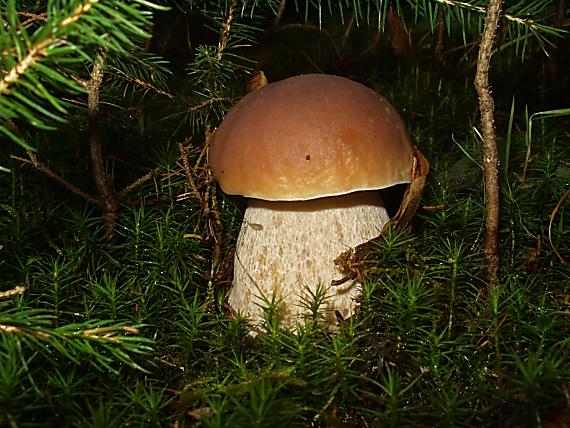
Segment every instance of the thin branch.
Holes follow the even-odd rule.
[[[216,97],[214,98],[209,98],[206,100],[196,105],[192,106],[188,108],[188,112],[193,112],[201,109],[207,106],[216,102],[221,102],[229,100],[226,98],[220,97]]]
[[[13,288],[5,291],[0,291],[0,298],[6,298],[22,294],[26,291],[26,287],[24,286],[17,286]]]
[[[196,175],[200,166],[204,160],[207,156],[208,150],[212,139],[215,134],[215,131],[211,132],[209,128],[206,128],[206,139],[196,162],[193,169],[193,174]]]
[[[482,15],[486,13],[487,9],[482,6],[478,6],[467,2],[452,0],[432,0],[438,3],[443,4],[449,6],[462,8],[467,10],[476,12]],[[516,24],[521,25],[528,27],[532,31],[539,31],[544,27],[540,24],[539,24],[534,20],[528,18],[524,18],[516,16],[506,13],[505,13],[500,16],[507,20]],[[491,1],[489,8],[493,2]]]
[[[238,0],[233,0],[229,7],[226,19],[222,26],[216,57],[218,61],[221,60],[230,38],[230,32],[235,10],[237,7]]]
[[[43,22],[47,21],[47,15],[44,13],[39,14],[27,12],[17,12],[17,15],[20,16],[24,17],[29,18],[36,21],[43,21]]]
[[[47,166],[37,159],[33,152],[27,150],[28,159],[13,155],[10,156],[11,158],[33,166],[37,170],[45,174],[72,192],[81,197],[88,202],[98,206],[102,205],[102,202],[80,189],[52,170]]]
[[[170,99],[175,99],[174,95],[155,86],[147,82],[141,80],[137,78],[130,76],[123,71],[117,68],[113,68],[115,72],[122,77],[122,79],[126,82],[132,83],[141,87],[145,89],[167,97]],[[141,66],[145,66],[142,63]]]
[[[116,195],[118,199],[123,199],[132,191],[150,179],[156,176],[160,168],[155,168],[136,180],[132,183],[126,186],[119,192]]]
[[[481,41],[475,78],[475,86],[478,94],[481,117],[483,140],[483,161],[486,209],[486,231],[484,251],[487,277],[491,289],[499,285],[499,265],[498,242],[499,220],[499,196],[500,198],[498,175],[498,154],[494,118],[494,101],[491,94],[489,84],[489,71],[503,0],[491,0],[488,9]]]
[[[445,34],[445,22],[444,11],[442,7],[438,12],[438,24],[437,41],[435,49],[435,55],[439,62],[443,60],[443,54]]]
[[[355,11],[353,11],[345,31],[342,38],[341,45],[344,48],[346,45],[350,36],[351,35],[355,25],[356,19],[356,15]]]
[[[550,216],[549,226],[548,231],[548,235],[550,244],[553,250],[559,259],[562,263],[566,263],[566,260],[560,254],[554,244],[552,238],[552,227],[554,219],[560,208],[565,199],[570,195],[570,189],[568,189],[563,195],[553,210]]]
[[[212,218],[209,222],[209,227],[214,243],[211,272],[211,278],[214,278],[215,273],[222,260],[222,248],[223,224],[217,200],[216,190],[214,178],[210,170],[208,170],[208,184],[211,188],[210,195],[210,206],[211,204],[210,213],[212,214]]]
[[[31,23],[37,21],[43,22],[47,22],[47,16],[45,13],[39,14],[24,12],[18,12],[17,15],[23,17],[27,18],[26,20],[22,21],[22,26],[25,27]]]
[[[72,14],[63,20],[58,28],[54,28],[46,38],[40,40],[29,48],[28,53],[16,64],[4,76],[0,81],[0,95],[7,93],[12,85],[18,81],[21,76],[25,75],[32,66],[41,59],[48,55],[48,48],[54,43],[64,43],[62,39],[57,38],[56,34],[60,32],[66,26],[76,21],[85,13],[89,11],[94,3],[98,3],[99,0],[90,0],[84,4],[79,5]]]
[[[106,53],[103,49],[96,54],[91,73],[88,88],[89,143],[93,176],[102,204],[103,211],[102,216],[104,220],[106,237],[108,241],[113,240],[115,233],[115,227],[118,215],[119,205],[118,197],[114,193],[114,187],[111,179],[106,173],[103,159],[99,113],[99,102],[100,88],[103,81]]]
[[[192,138],[188,138],[184,143],[180,143],[178,145],[180,153],[187,182],[191,189],[193,195],[203,207],[204,203],[204,200],[197,188],[194,178],[195,173],[191,169],[188,158],[189,154],[184,144],[185,143],[190,143],[191,139]]]
[[[286,6],[287,0],[281,0],[272,27],[273,31],[275,31],[279,26],[285,10]]]
[[[99,125],[99,93],[103,78],[104,72],[105,53],[99,52],[96,56],[91,73],[90,80],[88,84],[89,93],[88,98],[89,132],[90,152],[94,178],[100,195],[104,198],[108,197],[111,193],[111,187],[107,176],[105,172],[101,145]]]

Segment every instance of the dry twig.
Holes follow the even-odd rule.
[[[178,143],[179,150],[186,178],[187,183],[190,187],[192,195],[195,197],[202,207],[204,205],[204,201],[202,196],[197,187],[194,177],[196,174],[196,170],[192,170],[189,163],[189,153],[185,146],[190,144],[191,140],[191,136],[182,143]]]
[[[18,295],[22,294],[26,291],[26,287],[22,286],[17,286],[13,288],[8,290],[2,291],[0,291],[0,298],[7,298]]]
[[[499,283],[499,265],[498,242],[499,218],[499,192],[498,169],[498,156],[494,118],[494,101],[491,94],[489,84],[489,72],[491,59],[502,6],[503,0],[491,0],[488,7],[485,23],[480,45],[475,80],[475,86],[478,94],[481,117],[483,140],[483,160],[486,207],[486,231],[484,251],[487,277],[490,287],[496,287]]]
[[[552,240],[552,226],[554,219],[560,208],[565,199],[570,195],[570,189],[568,189],[563,195],[553,210],[550,216],[549,226],[548,231],[549,241],[552,248],[555,253],[559,259],[562,263],[566,263],[566,260],[564,258],[558,251]]]
[[[89,194],[83,191],[52,170],[38,159],[33,152],[27,150],[28,159],[13,155],[9,156],[13,159],[33,166],[37,170],[45,174],[72,192],[83,198],[86,201],[95,205],[101,205],[101,201],[95,198]]]

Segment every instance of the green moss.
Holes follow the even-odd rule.
[[[12,173],[0,173],[0,290],[26,285],[25,294],[3,301],[2,311],[32,308],[48,311],[48,327],[101,320],[140,325],[140,336],[153,340],[151,353],[132,353],[133,361],[147,371],[138,370],[107,348],[96,348],[91,355],[82,348],[70,348],[64,353],[0,332],[0,426],[169,426],[177,421],[183,426],[233,427],[258,426],[536,426],[567,417],[570,382],[569,269],[553,251],[569,259],[568,199],[553,211],[568,187],[570,150],[567,116],[535,123],[531,156],[524,181],[526,120],[522,102],[515,103],[511,140],[507,140],[508,109],[514,92],[498,98],[497,124],[503,164],[501,203],[501,285],[491,293],[485,287],[482,251],[484,236],[484,193],[480,171],[481,145],[472,128],[479,125],[471,70],[457,72],[456,58],[435,66],[428,45],[420,43],[414,57],[398,62],[385,41],[358,60],[350,75],[385,94],[401,111],[414,142],[428,156],[432,169],[411,233],[392,231],[374,247],[359,313],[331,333],[314,321],[293,331],[279,330],[277,317],[268,317],[265,334],[249,337],[245,323],[224,306],[228,283],[212,290],[210,279],[212,241],[207,239],[210,224],[196,200],[176,197],[188,191],[175,143],[180,135],[203,134],[203,122],[178,123],[178,117],[163,118],[176,108],[141,101],[136,121],[119,115],[109,131],[108,148],[120,162],[109,161],[120,184],[124,186],[158,165],[158,175],[141,186],[121,208],[115,244],[107,245],[98,211],[39,173],[8,158],[17,148],[1,146],[1,165],[10,165]],[[273,34],[267,45],[258,45],[255,55],[264,58],[270,77],[290,75],[317,66],[327,71],[346,70],[326,37],[315,38],[305,51],[303,47],[307,29],[293,30],[285,35]],[[37,133],[40,157],[84,189],[92,186],[85,147],[78,143],[82,132],[69,128],[50,134]],[[225,254],[233,247],[243,213],[242,200],[219,195]],[[505,80],[524,66],[526,75],[537,76],[538,70],[530,60],[521,64],[505,51],[500,77]],[[364,26],[345,47],[348,58],[367,47],[375,32]],[[545,109],[539,94],[524,90],[530,112]],[[330,24],[331,38],[342,38],[341,24]],[[103,358],[115,372],[90,363]],[[321,296],[306,304],[316,313]],[[447,41],[464,53],[460,40]],[[191,94],[192,83],[177,82]],[[240,94],[241,81],[229,89]],[[197,137],[193,147],[199,149],[203,140]],[[278,308],[268,308],[267,314],[278,314]],[[0,313],[0,325],[8,312]]]

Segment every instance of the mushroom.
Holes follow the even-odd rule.
[[[356,82],[338,76],[309,74],[290,78],[264,86],[241,99],[229,112],[213,136],[209,150],[209,164],[224,193],[249,197],[235,252],[233,285],[229,295],[229,305],[257,326],[263,321],[263,307],[272,301],[277,302],[283,325],[292,326],[302,322],[308,314],[307,302],[322,289],[327,293],[319,313],[325,322],[333,328],[338,315],[345,319],[351,316],[358,305],[362,285],[355,279],[334,287],[331,282],[344,276],[335,264],[335,259],[345,251],[378,236],[389,218],[378,189],[410,182],[413,164],[413,149],[400,116],[389,102],[374,91]]]

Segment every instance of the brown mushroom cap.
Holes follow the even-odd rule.
[[[400,116],[389,102],[371,89],[345,78],[331,75],[308,74],[294,77],[270,84],[246,96],[232,108],[216,132],[209,148],[209,164],[224,193],[273,201],[287,201],[304,200],[339,195],[362,190],[373,190],[410,182],[413,159],[412,146]]]

